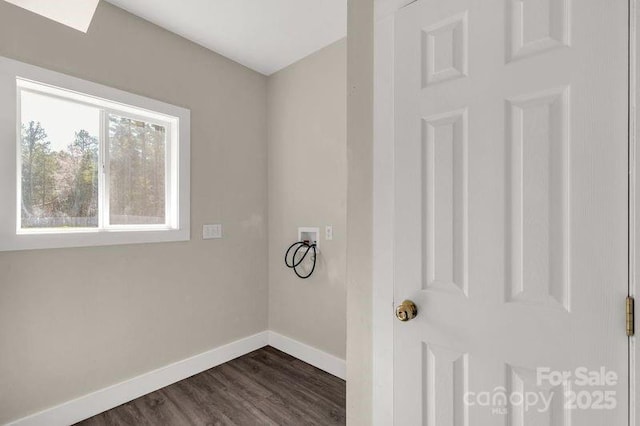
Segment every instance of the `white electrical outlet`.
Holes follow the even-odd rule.
[[[217,239],[222,238],[222,224],[211,224],[207,225],[203,225],[203,239]]]
[[[332,240],[333,238],[333,230],[331,225],[327,225],[325,228],[325,239],[328,240]]]

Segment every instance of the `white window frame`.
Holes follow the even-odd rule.
[[[187,109],[9,59],[0,56],[0,201],[0,251],[160,242],[190,240],[190,111]],[[99,167],[99,186],[101,195],[99,199],[99,228],[21,228],[20,208],[21,154],[19,146],[21,128],[20,117],[20,91],[26,91],[67,100],[101,109]],[[107,223],[109,169],[106,126],[109,113],[161,125],[167,129],[167,146],[165,172],[165,225],[111,225]]]

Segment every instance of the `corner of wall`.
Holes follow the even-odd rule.
[[[347,113],[348,179],[348,226],[347,313],[347,423],[354,426],[372,424],[372,378],[373,374],[372,329],[372,229],[373,191],[373,45],[374,0],[350,0],[348,4],[348,56],[347,63],[348,99]]]

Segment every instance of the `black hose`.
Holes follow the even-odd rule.
[[[285,254],[285,262],[286,266],[293,269],[295,273],[299,278],[304,279],[309,278],[315,270],[316,262],[316,256],[317,252],[316,248],[316,244],[310,244],[306,241],[302,241],[293,243],[287,250]],[[313,265],[311,271],[306,275],[302,275],[298,272],[296,268],[303,262],[310,250],[313,250]],[[302,247],[306,247],[306,250],[301,258],[296,263],[296,256]],[[293,254],[291,265],[288,261],[289,253],[295,246],[296,248]]]
[[[287,267],[292,268],[293,268],[299,265],[304,258],[300,260],[300,262],[296,263],[295,262],[295,257],[299,249],[304,246],[307,245],[305,242],[295,242],[288,248],[285,254],[285,263]],[[299,246],[294,252],[291,265],[288,263],[288,259],[289,253],[297,244]],[[306,257],[306,252],[305,255]]]

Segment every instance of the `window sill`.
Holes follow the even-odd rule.
[[[125,230],[121,229],[97,230],[90,231],[70,231],[38,233],[28,231],[17,234],[0,236],[0,251],[12,251],[38,249],[82,247],[149,243],[190,241],[190,229],[181,229]]]

